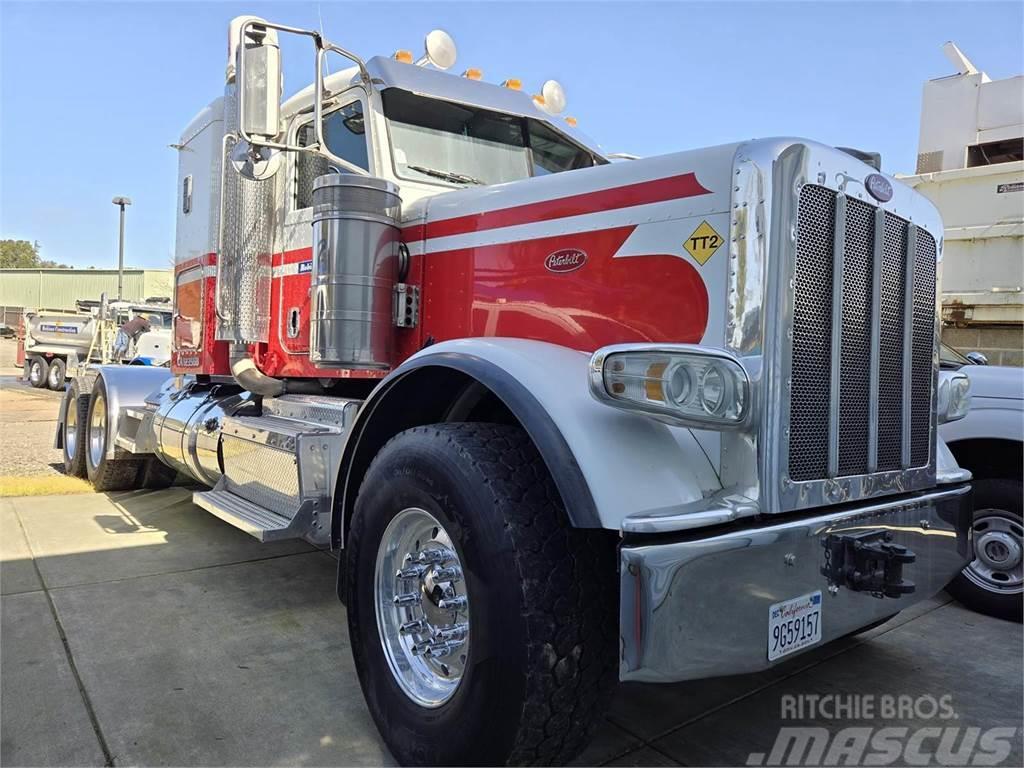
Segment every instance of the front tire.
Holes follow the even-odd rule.
[[[387,443],[371,464],[357,498],[346,546],[345,573],[350,641],[366,702],[386,743],[400,763],[420,765],[565,763],[579,753],[600,721],[617,679],[617,594],[614,535],[606,531],[572,528],[545,464],[523,429],[503,425],[460,423],[420,427],[402,432]],[[424,653],[428,645],[439,649],[432,672]],[[423,678],[427,695],[416,695],[416,676]],[[404,577],[390,571],[396,561],[406,564]],[[447,670],[452,684],[444,685],[446,658],[457,662]]]
[[[109,433],[108,400],[104,379],[99,376],[93,388],[89,405],[87,428],[87,442],[85,449],[87,475],[95,490],[102,492],[136,488],[142,461],[133,457],[115,446],[113,459],[107,456],[107,448],[111,437]]]
[[[948,592],[967,607],[980,613],[1003,619],[1021,622],[1024,597],[1024,579],[1021,574],[1024,567],[1024,526],[1022,522],[1022,482],[1018,480],[985,478],[974,481],[974,512],[973,517],[975,558],[947,587]]]

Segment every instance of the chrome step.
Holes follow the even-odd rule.
[[[295,451],[297,439],[302,435],[339,434],[342,430],[337,427],[320,425],[272,415],[261,416],[231,416],[224,419],[222,429],[223,434],[286,451]]]
[[[228,523],[250,534],[262,542],[266,542],[297,537],[303,535],[292,528],[301,515],[290,519],[258,505],[223,489],[215,489],[210,491],[194,492],[192,502]]]
[[[351,426],[362,403],[362,400],[313,395],[287,395],[276,398],[268,398],[263,401],[263,414],[325,426],[346,429]]]

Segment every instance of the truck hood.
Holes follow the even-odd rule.
[[[970,380],[972,397],[1000,398],[1009,399],[1024,399],[1024,369],[1016,367],[1000,366],[987,366],[970,365],[959,368],[960,372],[966,374]]]

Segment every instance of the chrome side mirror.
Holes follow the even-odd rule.
[[[280,132],[280,110],[282,94],[282,74],[280,52],[276,30],[267,26],[265,21],[257,17],[242,17],[239,21],[236,55],[236,83],[238,98],[240,137],[251,144],[274,140]]]
[[[965,357],[969,359],[974,365],[990,365],[987,356],[980,352],[976,351],[972,351],[965,354]]]

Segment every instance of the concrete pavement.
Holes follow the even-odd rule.
[[[193,506],[189,490],[0,499],[2,619],[2,714],[2,765],[378,765],[392,762],[365,708],[349,653],[344,611],[334,594],[336,560],[299,541],[262,545]],[[581,764],[648,765],[741,765],[772,750],[781,726],[821,726],[833,735],[852,725],[863,726],[1016,728],[1002,765],[1021,765],[1022,627],[969,613],[943,595],[860,637],[810,652],[761,674],[665,686],[624,685]],[[862,698],[905,697],[917,704],[947,696],[957,718],[947,721],[918,706],[895,717],[782,719],[784,697],[859,693]]]

